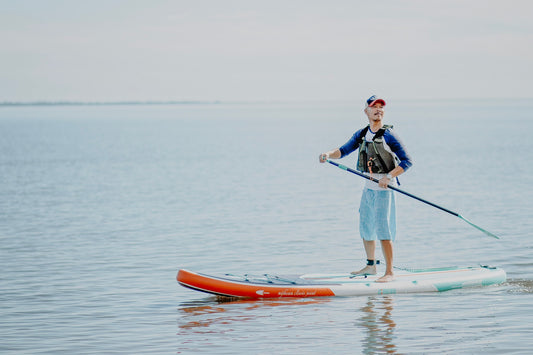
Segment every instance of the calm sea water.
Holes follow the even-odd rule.
[[[473,101],[397,102],[389,101],[385,120],[396,128],[414,159],[414,167],[401,177],[402,188],[455,211],[503,238],[499,240],[489,238],[459,219],[401,195],[397,197],[399,223],[395,259],[397,266],[418,267],[488,264],[505,268],[510,281],[504,285],[431,294],[218,303],[214,297],[180,287],[175,279],[179,267],[207,273],[301,273],[351,271],[364,265],[364,254],[357,230],[357,209],[364,180],[318,161],[318,153],[340,146],[366,122],[360,104],[331,103],[92,106],[56,106],[0,107],[0,352],[7,354],[174,353],[262,354],[271,353],[527,353],[533,346],[530,317],[533,312],[532,208],[533,144],[533,101]],[[355,155],[343,160],[346,165],[355,165]]]

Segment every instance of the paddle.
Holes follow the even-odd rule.
[[[479,230],[488,236],[498,239],[501,239],[494,234],[476,225],[468,220],[464,217],[457,213],[436,204],[421,198],[410,193],[393,186],[388,185],[388,189],[389,188],[410,197],[434,207],[446,212],[454,216],[458,217],[473,227]],[[377,183],[380,181],[370,176],[355,170],[349,168],[343,165],[327,159],[327,162],[338,167],[343,170],[347,171]]]

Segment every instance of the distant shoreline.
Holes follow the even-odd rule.
[[[220,104],[220,101],[125,101],[103,102],[93,102],[71,101],[46,101],[24,102],[13,102],[8,101],[4,102],[0,102],[0,106],[99,106],[122,105],[178,105],[201,104],[203,105],[208,104]]]

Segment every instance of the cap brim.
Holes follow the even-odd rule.
[[[380,103],[384,106],[386,106],[386,102],[382,99],[377,99],[375,100],[368,105],[370,107],[374,106],[376,103]]]

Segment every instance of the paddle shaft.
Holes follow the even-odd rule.
[[[474,224],[462,216],[458,213],[443,207],[419,197],[401,189],[390,185],[386,185],[391,189],[405,195],[424,203],[448,213],[461,219],[475,228],[490,236],[494,238],[499,239],[499,237]],[[353,169],[346,167],[346,166],[330,160],[328,158],[327,162],[340,168],[341,169],[377,183],[379,183],[379,180]]]
[[[446,212],[451,214],[457,217],[460,215],[459,214],[443,207],[421,198],[401,189],[391,185],[388,185],[388,189],[389,188],[410,197],[432,206]],[[347,167],[334,161],[326,160],[331,164],[336,166],[342,169],[362,177],[369,180],[379,183],[379,180],[353,169]]]

